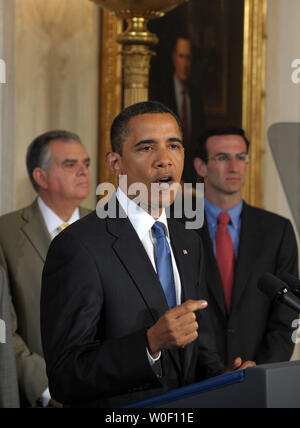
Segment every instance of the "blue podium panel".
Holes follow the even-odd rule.
[[[245,371],[238,371],[232,373],[226,374],[206,380],[206,381],[201,382],[184,387],[153,397],[137,402],[122,406],[122,408],[139,408],[168,407],[169,403],[180,401],[187,399],[190,400],[193,396],[198,400],[199,395],[212,391],[215,391],[219,389],[222,389],[230,385],[243,382],[245,377]]]
[[[199,383],[175,390],[141,401],[124,406],[123,408],[238,408],[300,408],[300,361],[295,362],[263,365],[248,369],[244,371],[239,371],[213,378]]]

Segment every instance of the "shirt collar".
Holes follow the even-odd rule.
[[[65,223],[67,223],[70,225],[76,221],[80,219],[80,217],[79,208],[77,207],[70,218],[67,222],[65,222],[59,217],[48,207],[40,196],[38,198],[38,204],[46,224],[48,231],[51,235],[56,231],[58,227]]]
[[[178,78],[177,77],[175,73],[174,74],[174,85],[176,93],[181,94],[182,94],[182,90],[183,90],[181,83],[180,83]]]
[[[185,90],[185,94],[188,98],[189,96],[189,95],[187,87],[183,88],[183,87],[175,73],[174,73],[173,77],[174,81],[174,86],[175,92],[177,99],[178,99],[182,100],[183,94],[183,90]]]
[[[142,208],[130,199],[128,197],[119,187],[116,192],[116,196],[120,204],[128,218],[133,226],[141,241],[143,240],[145,236],[152,228],[155,222],[158,221],[164,224],[165,226],[167,236],[169,237],[168,224],[165,209],[158,220],[156,220]]]
[[[207,221],[210,225],[215,226],[217,225],[218,221],[218,216],[222,211],[221,209],[210,202],[205,198],[205,212]],[[243,202],[242,200],[239,204],[227,211],[231,218],[231,224],[236,228],[238,228],[241,215],[243,207]]]

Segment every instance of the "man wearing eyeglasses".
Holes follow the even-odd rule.
[[[298,276],[298,253],[296,239],[291,223],[286,219],[274,214],[248,205],[242,200],[242,190],[245,182],[249,157],[249,143],[243,130],[238,128],[221,128],[207,131],[200,139],[194,162],[194,166],[198,176],[203,178],[205,185],[205,226],[198,231],[203,241],[206,259],[206,270],[210,301],[210,310],[219,352],[225,364],[238,355],[244,359],[252,360],[259,364],[287,361],[291,358],[294,347],[292,340],[292,322],[297,315],[282,305],[269,301],[257,288],[258,279],[266,272],[277,275],[285,271],[293,275]]]

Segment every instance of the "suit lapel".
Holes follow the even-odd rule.
[[[36,199],[32,205],[24,209],[22,213],[22,217],[24,221],[24,224],[21,228],[27,240],[28,240],[39,255],[43,262],[45,262],[47,253],[51,242],[51,239],[47,229],[41,213]]]
[[[85,208],[79,207],[79,212],[80,218],[82,218],[86,216],[92,212],[91,210]]]
[[[21,215],[24,221],[24,224],[21,228],[26,238],[31,244],[35,250],[39,255],[44,264],[48,250],[51,243],[51,238],[48,232],[47,228],[40,210],[36,199],[31,206],[28,207],[23,210]],[[79,207],[80,217],[81,218],[89,214],[91,212],[84,208]]]
[[[213,297],[223,315],[227,318],[227,312],[221,280],[215,256],[213,249],[213,244],[210,235],[206,219],[202,230],[200,234],[203,241],[204,246],[206,254],[205,255],[206,268],[205,268],[207,284],[209,293],[209,295]]]
[[[169,87],[170,92],[169,93],[169,107],[174,111],[178,116],[179,114],[176,97],[175,92],[175,86],[173,78],[172,79],[171,84]]]
[[[242,214],[241,229],[240,236],[238,257],[235,272],[235,278],[232,296],[231,314],[233,314],[244,291],[251,271],[249,271],[249,266],[253,266],[257,252],[257,243],[260,242],[259,229],[256,219],[251,214],[250,207],[244,203]]]
[[[157,275],[147,254],[139,238],[132,225],[128,219],[107,219],[108,231],[117,238],[113,246],[115,252],[137,287],[153,317],[155,323],[168,309],[167,301]]]
[[[193,285],[188,277],[189,271],[191,267],[190,262],[190,257],[193,250],[190,246],[190,244],[186,238],[184,233],[181,233],[181,228],[177,222],[169,219],[168,224],[169,229],[171,244],[172,248],[179,274],[181,283],[182,293],[182,302],[191,299],[195,299],[195,295]]]
[[[180,277],[182,292],[182,302],[192,299],[194,301],[197,297],[195,294],[195,285],[192,280],[189,276],[189,272],[196,268],[191,260],[194,249],[190,244],[190,242],[187,238],[187,234],[182,230],[180,225],[175,220],[169,220],[168,223],[173,253],[175,258]],[[184,350],[179,350],[179,354],[181,362],[181,366],[183,369],[183,380],[187,377],[193,352],[193,346],[192,344],[185,347]]]

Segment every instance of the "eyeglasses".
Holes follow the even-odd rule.
[[[237,161],[239,162],[248,164],[250,159],[249,154],[245,153],[239,153],[234,155],[232,155],[228,153],[220,153],[215,156],[211,158],[207,158],[208,162],[209,160],[213,160],[217,162],[218,163],[228,163],[232,161],[233,157],[234,156]]]

